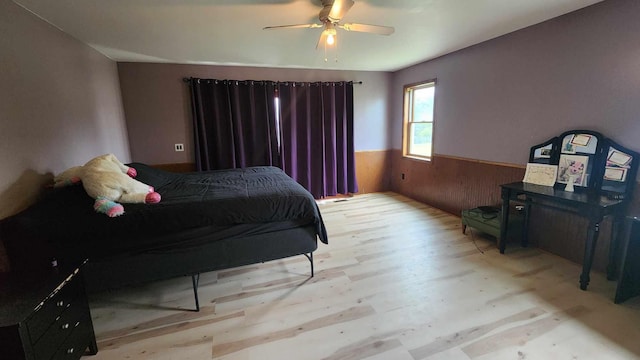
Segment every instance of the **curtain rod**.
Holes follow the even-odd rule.
[[[183,77],[183,82],[188,83],[194,78],[189,78],[185,77],[184,79]],[[344,81],[347,82],[351,82],[354,84],[363,84],[363,82],[361,81]],[[276,82],[302,82],[300,81],[273,81]],[[339,81],[325,81],[328,82],[341,82]],[[246,80],[241,80],[244,81],[248,81]],[[261,81],[265,81],[263,80],[258,80]],[[307,82],[311,82],[313,81],[309,81]],[[322,82],[324,81],[319,81]]]

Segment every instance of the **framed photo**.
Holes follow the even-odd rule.
[[[558,166],[554,165],[541,164],[533,163],[528,163],[526,169],[523,181],[525,183],[529,183],[538,185],[549,186],[554,186],[556,179],[558,170]]]
[[[621,152],[612,148],[610,148],[609,154],[607,160],[608,164],[615,165],[623,167],[625,167],[631,162],[632,158],[633,157],[629,155]]]
[[[551,146],[547,146],[549,147],[543,147],[535,149],[534,154],[534,159],[550,159],[552,150]]]
[[[594,135],[579,133],[575,133],[566,135],[562,140],[561,147],[561,153],[570,154],[584,153],[589,154],[596,154],[598,143],[598,138]]]
[[[572,177],[574,185],[582,186],[586,186],[587,181],[587,172],[589,160],[589,156],[575,155],[571,155],[561,154],[558,166],[557,182],[567,184]]]
[[[627,169],[626,168],[614,167],[607,167],[605,168],[604,179],[606,180],[624,182],[626,178]]]
[[[592,135],[586,134],[575,134],[570,141],[570,143],[574,145],[579,146],[587,147],[591,141]]]

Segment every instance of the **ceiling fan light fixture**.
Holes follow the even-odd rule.
[[[327,44],[329,45],[333,45],[335,42],[334,36],[330,34],[329,36],[328,34],[327,40]]]
[[[263,29],[284,29],[307,28],[324,28],[316,44],[316,49],[324,48],[325,52],[325,62],[326,60],[326,53],[328,49],[333,48],[337,52],[338,43],[337,42],[337,27],[347,31],[351,31],[378,34],[381,35],[389,35],[394,32],[394,28],[385,26],[354,23],[342,23],[341,21],[354,4],[354,0],[320,0],[322,7],[319,13],[318,17],[320,24],[298,24],[290,25],[268,26]]]
[[[325,30],[326,40],[326,44],[331,46],[335,44],[335,42],[337,34],[336,30],[333,28],[329,29],[327,29]]]

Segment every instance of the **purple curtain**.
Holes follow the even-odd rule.
[[[196,169],[207,170],[264,165],[278,166],[307,189],[317,198],[357,192],[353,139],[353,82],[316,82],[312,83],[199,79],[191,78],[190,82],[195,143]],[[276,119],[276,97],[279,101],[279,128]],[[280,144],[278,144],[278,130],[280,135]]]
[[[280,101],[281,115],[280,119],[282,132],[281,149],[281,165],[284,171],[310,191],[316,199],[341,193],[354,193],[358,191],[355,173],[355,164],[353,140],[353,82],[316,82],[314,83],[278,83],[278,96]]]
[[[266,165],[279,166],[279,160],[275,116],[275,95],[276,83],[267,81],[240,81],[190,78],[194,133],[196,169],[200,171]]]

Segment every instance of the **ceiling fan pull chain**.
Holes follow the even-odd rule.
[[[328,62],[327,49],[327,45],[325,41],[324,44],[324,61],[327,62]]]

